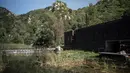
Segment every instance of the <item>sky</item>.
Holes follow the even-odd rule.
[[[52,2],[53,3],[57,0],[0,0],[0,7],[4,7],[7,8],[7,9],[15,14],[24,14],[32,10],[44,8],[50,6],[52,6]],[[76,9],[84,7],[89,5],[89,3],[91,3],[96,4],[97,0],[60,0],[66,3],[68,7],[74,10],[76,10]]]

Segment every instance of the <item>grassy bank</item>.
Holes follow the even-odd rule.
[[[32,46],[31,45],[19,44],[12,43],[8,44],[4,44],[0,43],[0,50],[3,49],[1,50],[5,49],[3,50],[11,49],[15,49],[20,48],[18,49],[23,48],[21,49],[28,48],[32,48]]]
[[[40,56],[32,55],[34,56],[26,57],[21,57],[22,59],[18,59],[21,58],[17,56],[18,57],[11,57],[15,59],[10,59],[9,62],[5,68],[4,65],[1,69],[1,72],[4,73],[129,73],[129,71],[130,71],[128,67],[126,68],[118,68],[118,66],[113,62],[109,63],[104,60],[105,61],[100,61],[98,57],[97,59],[96,56],[98,56],[98,54],[93,52],[87,52],[76,50],[70,50],[68,51],[64,51],[59,54],[58,55],[53,52],[48,52],[50,53],[46,52],[44,53]]]

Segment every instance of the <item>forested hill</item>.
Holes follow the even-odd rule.
[[[114,20],[122,18],[122,16],[129,16],[130,14],[130,0],[101,0],[94,5],[92,4],[88,4],[90,5],[85,7],[77,10],[73,10],[67,7],[67,4],[61,1],[57,1],[50,6],[43,9],[34,10],[29,12],[25,14],[20,15],[16,15],[12,13],[6,9],[2,7],[0,7],[0,42],[3,43],[17,43],[30,44],[41,45],[39,44],[46,46],[63,44],[63,33],[66,31],[68,31],[85,27],[89,27],[89,26]]]

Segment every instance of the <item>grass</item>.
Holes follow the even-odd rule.
[[[29,45],[21,44],[9,43],[11,44],[1,44],[0,42],[0,49],[5,49],[3,50],[8,49],[12,49],[23,48],[21,49],[28,48],[33,48]]]
[[[2,73],[129,73],[129,68],[125,68],[119,69],[117,65],[114,63],[113,62],[109,63],[108,62],[104,60],[105,61],[100,61],[99,58],[95,57],[99,55],[100,54],[92,52],[88,52],[77,50],[70,50],[68,51],[63,51],[59,54],[55,54],[54,52],[45,52],[41,55],[39,56],[33,55],[29,57],[20,57],[16,56],[12,57],[12,60],[11,57],[8,64],[4,69],[4,65],[3,68],[1,69],[2,71]]]

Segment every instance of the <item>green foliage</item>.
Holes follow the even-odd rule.
[[[68,8],[66,3],[63,2],[58,0],[50,6],[44,9],[40,9],[31,11],[26,14],[18,15],[17,16],[12,13],[6,9],[2,7],[0,7],[0,42],[3,43],[16,43],[29,44],[27,45],[39,43],[43,46],[47,46],[46,47],[50,46],[63,45],[64,39],[63,41],[64,36],[64,32],[72,30],[74,30],[82,28],[87,27],[98,24],[122,18],[122,16],[130,16],[130,1],[128,0],[102,0],[98,1],[95,5],[91,4],[89,4],[89,6],[82,8],[81,8],[77,10],[73,10]]]
[[[14,25],[15,16],[9,11],[6,9],[2,7],[0,7],[0,32],[1,30],[0,35],[0,42],[10,42],[10,34]]]

